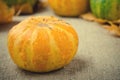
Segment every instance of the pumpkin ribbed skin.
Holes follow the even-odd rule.
[[[30,18],[25,20],[20,23],[12,28],[9,32],[8,37],[8,47],[11,57],[13,60],[19,67],[29,71],[38,72],[46,72],[54,70],[61,68],[66,65],[71,61],[77,50],[78,44],[78,38],[77,34],[70,24],[67,23],[54,17],[32,17]]]
[[[90,3],[92,12],[96,17],[109,20],[115,20],[120,19],[120,0],[90,0]]]
[[[56,14],[63,16],[79,16],[79,15],[84,13],[88,11],[89,7],[89,0],[48,0],[49,4]]]

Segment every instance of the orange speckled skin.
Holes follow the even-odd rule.
[[[89,0],[48,0],[50,6],[56,14],[63,16],[79,16],[79,15],[84,13],[88,11],[89,9]]]
[[[47,72],[61,68],[69,63],[72,59],[76,53],[78,46],[78,38],[77,34],[70,24],[51,16],[42,16],[44,17],[38,16],[40,17],[31,17],[14,26],[9,32],[8,37],[8,47],[11,57],[16,64],[21,68],[29,71],[38,72]]]

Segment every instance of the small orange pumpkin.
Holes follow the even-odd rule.
[[[48,2],[50,6],[56,14],[63,16],[79,16],[79,15],[84,13],[88,11],[89,9],[89,0],[48,0]]]
[[[77,34],[70,24],[69,24],[64,21],[51,16],[47,16],[42,17],[41,16],[37,17],[31,17],[23,21],[15,26],[9,31],[8,38],[8,47],[11,57],[16,64],[21,68],[29,71],[38,72],[46,72],[54,70],[61,68],[66,65],[71,61],[73,57],[76,53],[78,46],[78,38]]]

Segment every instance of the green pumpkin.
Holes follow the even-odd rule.
[[[90,5],[92,13],[98,18],[109,20],[112,20],[110,21],[115,20],[116,20],[120,19],[120,0],[90,0]]]

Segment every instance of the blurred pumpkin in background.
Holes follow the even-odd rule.
[[[76,32],[72,27],[72,26],[64,21],[51,16],[38,16],[36,17],[31,17],[14,26],[9,32],[8,37],[8,47],[11,57],[16,64],[21,68],[29,71],[38,72],[47,72],[61,68],[68,64],[73,58],[76,53],[78,46],[78,37]]]
[[[8,7],[6,3],[2,0],[0,0],[0,24],[8,23],[11,22],[15,12],[14,9],[15,8],[9,7]]]
[[[90,0],[90,4],[92,13],[98,18],[109,20],[111,20],[111,21],[120,19],[120,0]]]
[[[4,0],[7,4],[9,6],[14,6],[15,8],[15,12],[17,13],[21,13],[25,14],[28,13],[26,14],[30,13],[29,14],[34,12],[33,9],[34,6],[38,0]]]
[[[88,11],[89,9],[89,0],[48,0],[48,2],[50,6],[56,14],[63,16],[79,16],[79,15],[84,13]]]

